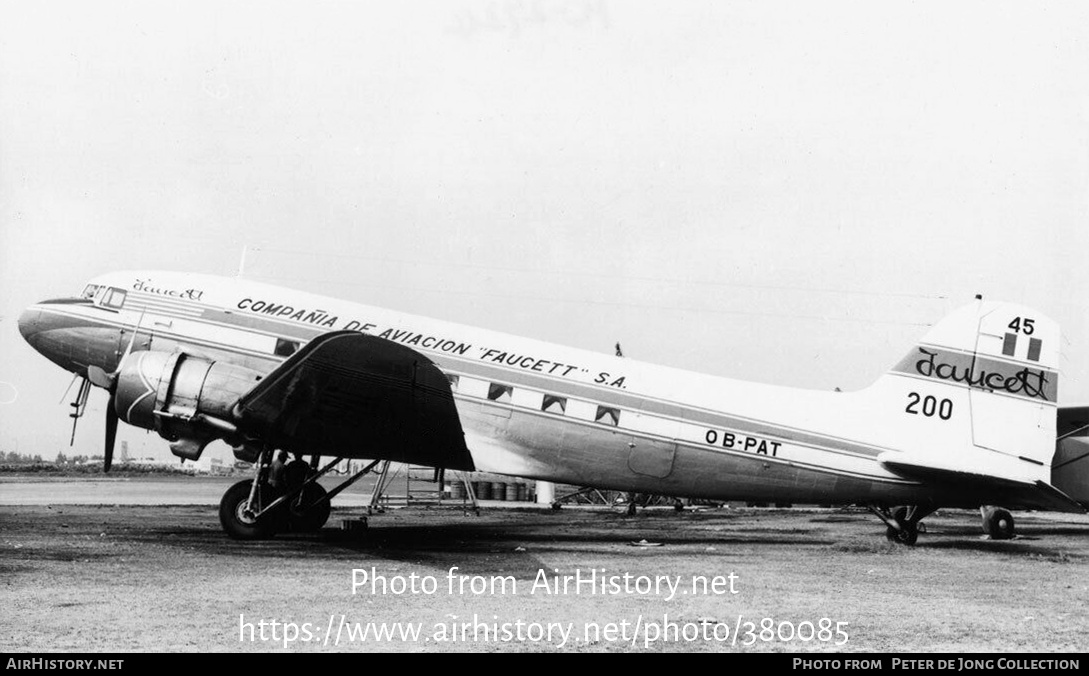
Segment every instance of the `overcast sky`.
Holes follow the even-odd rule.
[[[920,2],[643,2],[596,0],[455,0],[440,2],[8,2],[0,4],[0,449],[53,456],[68,442],[67,406],[58,403],[70,377],[25,345],[14,322],[22,308],[40,299],[75,294],[89,277],[114,269],[163,268],[234,275],[243,244],[250,244],[246,276],[363,302],[606,352],[619,340],[629,357],[732,377],[817,389],[864,387],[895,362],[932,323],[976,294],[1030,305],[1060,321],[1066,334],[1060,399],[1089,403],[1089,6],[1084,3]],[[105,394],[96,392],[77,440],[77,452],[100,453]],[[119,437],[166,457],[165,442],[128,428]]]

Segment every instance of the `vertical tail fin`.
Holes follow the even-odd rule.
[[[1057,323],[1022,305],[979,301],[958,309],[937,324],[890,372],[906,399],[907,425],[928,426],[914,437],[915,459],[936,466],[966,468],[971,464],[977,473],[1047,481],[1055,446],[1060,332]],[[948,425],[931,424],[931,420],[948,422]]]

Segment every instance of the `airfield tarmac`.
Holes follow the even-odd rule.
[[[888,544],[877,518],[859,509],[649,509],[631,518],[608,508],[565,508],[559,512],[511,503],[485,503],[480,517],[452,508],[394,510],[371,518],[362,534],[340,530],[341,521],[366,515],[364,494],[336,503],[330,522],[321,534],[282,536],[263,542],[234,542],[221,533],[215,505],[233,479],[199,478],[74,479],[4,478],[0,483],[0,632],[9,651],[629,651],[1084,651],[1089,630],[1089,517],[1017,513],[1019,538],[1002,542],[983,538],[977,513],[947,510],[928,518],[916,548]],[[590,586],[552,593],[534,585],[543,570],[550,585],[553,572],[634,579],[636,586],[611,593]],[[353,568],[384,578],[385,594],[364,584],[352,595]],[[848,639],[818,637],[824,619],[840,623]],[[668,597],[670,579],[678,582],[677,593]],[[395,635],[375,636],[381,626]],[[667,581],[657,592],[649,583]],[[422,632],[413,640],[411,622]]]

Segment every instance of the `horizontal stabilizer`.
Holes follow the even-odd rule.
[[[1063,406],[1058,409],[1057,430],[1057,438],[1061,439],[1069,437],[1080,437],[1089,436],[1089,406]]]
[[[1057,488],[1043,481],[1037,481],[1036,484],[1038,489],[1045,495],[1050,497],[1051,501],[1049,507],[1042,507],[1042,509],[1048,509],[1052,511],[1059,511],[1083,513],[1087,511],[1084,506]]]
[[[981,504],[993,504],[1013,508],[1082,513],[1086,511],[1078,502],[1047,482],[1009,471],[1017,468],[1001,468],[1008,470],[1001,474],[991,473],[993,466],[984,471],[978,463],[985,462],[992,466],[996,464],[997,454],[983,452],[972,455],[976,462],[974,467],[968,462],[934,464],[930,457],[924,462],[915,460],[902,453],[887,453],[878,457],[879,463],[888,470],[905,478],[921,481],[933,486],[942,486],[985,497]]]

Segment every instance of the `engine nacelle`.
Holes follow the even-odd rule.
[[[114,405],[120,419],[134,426],[157,431],[162,437],[171,441],[170,447],[174,454],[187,459],[197,459],[210,441],[219,438],[238,443],[231,410],[241,395],[250,390],[262,377],[261,373],[244,367],[213,361],[179,352],[143,351],[129,354],[118,374]]]

